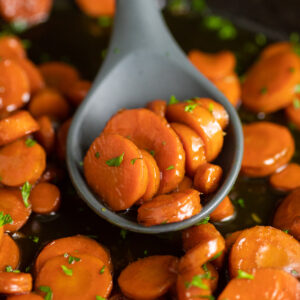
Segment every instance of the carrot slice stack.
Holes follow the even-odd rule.
[[[164,118],[165,116],[167,105],[166,101],[165,100],[161,100],[157,99],[159,100],[154,100],[148,103],[146,107],[158,115]]]

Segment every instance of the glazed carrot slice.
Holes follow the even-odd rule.
[[[166,116],[169,122],[176,122],[181,123],[188,126],[196,132],[203,139],[205,147],[207,161],[211,161],[215,159],[221,151],[223,144],[223,133],[222,129],[217,121],[209,111],[203,107],[199,106],[197,103],[191,102],[193,103],[179,103],[168,105],[167,110]]]
[[[115,9],[115,0],[104,0],[100,1],[96,0],[76,0],[76,2],[82,11],[88,15],[93,17],[106,16],[110,16],[114,15]]]
[[[31,213],[30,207],[26,207],[23,200],[21,193],[19,190],[0,189],[0,211],[4,211],[4,214],[8,214],[12,217],[13,223],[4,225],[5,231],[9,231],[13,232],[19,230],[27,221]]]
[[[83,299],[97,299],[96,296],[103,298],[107,298],[111,291],[113,283],[111,274],[109,270],[103,262],[103,261],[96,257],[85,254],[76,255],[77,260],[70,263],[68,257],[60,256],[54,257],[48,260],[41,269],[36,278],[35,289],[40,294],[45,296],[44,289],[41,287],[48,287],[52,292],[52,300],[67,300],[72,299],[76,300]]]
[[[215,192],[219,186],[221,181],[223,172],[221,167],[220,166],[208,163],[206,163],[199,166],[194,177],[194,182],[193,182],[196,189],[203,193],[207,194]]]
[[[235,73],[230,73],[230,74],[222,78],[218,79],[212,81],[216,86],[227,98],[232,105],[236,107],[239,103],[241,99],[241,86],[240,81],[238,77]]]
[[[49,214],[49,213],[57,211],[60,205],[60,192],[58,188],[58,187],[53,184],[44,182],[46,183],[40,183],[35,186],[31,192],[30,196],[30,200],[32,208],[32,209],[35,213],[42,214]]]
[[[7,21],[13,22],[16,21],[23,21],[31,25],[39,23],[43,21],[47,18],[49,13],[52,6],[52,0],[31,0],[30,5],[26,2],[17,0],[0,0],[0,12],[2,17]]]
[[[189,218],[197,214],[201,211],[201,207],[199,193],[193,189],[189,189],[182,192],[175,192],[170,194],[166,194],[157,196],[150,201],[142,205],[138,208],[138,222],[146,226],[150,226],[178,222]]]
[[[18,37],[14,36],[2,36],[0,39],[0,57],[3,58],[8,58],[12,59],[19,58],[25,58],[26,56],[26,52],[21,41]]]
[[[300,130],[300,104],[299,96],[296,96],[293,101],[293,103],[286,107],[285,112],[287,118],[290,122],[296,126],[296,128]]]
[[[77,70],[73,67],[65,63],[61,62],[48,62],[43,64],[39,66],[39,68],[42,75],[43,76],[47,86],[58,90],[63,93],[67,93],[69,89],[74,83],[78,81],[79,77]]]
[[[193,50],[189,52],[188,57],[194,66],[205,76],[209,79],[216,79],[224,77],[233,71],[236,63],[234,54],[229,51],[223,51],[216,53],[207,53],[197,50]]]
[[[11,269],[15,269],[19,266],[20,260],[20,251],[17,245],[13,239],[7,234],[4,234],[3,237],[2,242],[0,246],[0,271],[3,272],[5,271],[7,266],[11,266],[13,268]]]
[[[166,193],[175,189],[178,184],[182,180],[184,175],[185,155],[181,142],[173,130],[169,126],[166,121],[151,111],[150,110],[141,108],[139,109],[123,110],[112,117],[108,122],[104,130],[104,133],[114,133],[119,134],[125,137],[129,137],[140,149],[144,149],[154,153],[154,157],[162,174],[159,193]]]
[[[192,180],[189,177],[185,176],[184,177],[182,181],[181,181],[175,190],[177,192],[182,192],[188,189],[191,189],[193,184]]]
[[[148,182],[145,194],[142,196],[141,200],[145,202],[146,202],[152,199],[154,195],[156,195],[157,192],[159,188],[160,182],[160,172],[156,162],[152,155],[148,152],[144,150],[141,150],[141,153],[147,167],[148,173]],[[136,161],[132,161],[133,165]]]
[[[33,183],[41,176],[45,169],[46,165],[46,153],[40,145],[36,143],[30,143],[26,140],[22,139],[7,145],[0,149],[0,169],[1,183],[8,186],[19,186],[23,185],[27,181]]]
[[[22,110],[15,113],[1,120],[0,121],[0,144],[1,146],[9,143],[21,137],[39,130],[39,125],[32,117],[27,111]]]
[[[226,220],[230,218],[234,215],[235,212],[234,207],[229,197],[227,196],[226,196],[213,212],[210,215],[210,219],[214,222],[220,222]]]
[[[36,139],[43,147],[46,151],[47,153],[51,153],[54,148],[55,144],[55,130],[52,124],[51,119],[47,116],[43,116],[39,118],[38,117],[37,122],[39,126],[39,129],[34,135]]]
[[[207,109],[219,123],[222,129],[225,129],[227,126],[229,122],[229,116],[227,112],[223,106],[219,103],[209,98],[194,98],[193,100],[201,106]]]
[[[236,299],[243,300],[278,300],[282,299],[289,300],[295,300],[300,298],[300,285],[298,281],[292,276],[285,272],[281,270],[273,268],[261,268],[253,271],[253,279],[235,278],[231,280],[223,291],[218,298],[218,300],[228,299],[232,300]]]
[[[32,287],[32,279],[31,274],[25,273],[2,272],[1,272],[0,273],[0,293],[3,294],[18,294],[27,293],[31,291]]]
[[[261,112],[270,113],[276,111],[289,105],[293,100],[295,92],[295,86],[299,83],[300,73],[300,64],[299,57],[293,53],[283,52],[258,61],[251,68],[246,75],[246,79],[242,87],[242,102],[245,107],[255,112]]]
[[[297,239],[300,240],[300,227],[296,225],[299,221],[300,213],[300,204],[299,200],[300,194],[300,189],[298,188],[293,191],[285,198],[277,209],[273,221],[273,226],[282,230],[286,230]]]
[[[68,117],[70,108],[67,101],[63,98],[61,94],[53,89],[46,88],[39,91],[34,95],[29,104],[28,108],[31,114],[35,117],[40,117],[46,115],[56,119],[63,120]]]
[[[29,101],[30,93],[30,87],[29,80],[25,72],[20,65],[13,61],[8,59],[0,60],[0,87],[1,85],[0,94],[0,111],[6,111],[10,112],[15,110],[25,105]]]
[[[226,248],[227,250],[230,249],[235,242],[239,236],[241,234],[242,230],[238,230],[238,231],[233,232],[227,235],[225,239]]]
[[[147,102],[146,108],[150,109],[152,111],[158,115],[164,118],[165,116],[167,105],[167,104],[165,100],[161,100],[157,99],[159,100],[154,100],[148,103]]]
[[[254,269],[266,267],[270,267],[279,268],[300,278],[300,243],[287,233],[269,226],[256,226],[249,229],[244,230],[238,237],[231,250],[229,263],[231,276],[235,278],[238,274],[238,270],[240,269],[248,273],[252,273]]]
[[[276,55],[280,53],[291,52],[293,52],[293,47],[292,43],[284,41],[285,42],[281,42],[273,43],[270,45],[264,48],[260,55],[261,60],[262,59],[266,59],[272,56]]]
[[[88,93],[91,87],[91,83],[90,81],[82,80],[78,80],[74,82],[73,82],[67,90],[66,92],[66,96],[74,106],[79,106],[83,100],[84,100]]]
[[[149,300],[156,299],[165,294],[176,281],[176,269],[178,260],[175,256],[150,256],[136,261],[128,265],[121,273],[118,279],[118,283],[121,290],[124,295],[132,299]]]
[[[28,294],[12,296],[7,297],[7,300],[41,300],[45,299],[40,296],[34,293],[30,293]]]
[[[130,207],[142,197],[146,191],[148,183],[148,171],[147,166],[140,150],[128,139],[116,134],[102,134],[96,138],[90,147],[84,159],[84,174],[88,184],[110,207],[114,211],[124,210]]]
[[[300,187],[300,165],[295,163],[290,163],[283,169],[278,172],[271,175],[270,180],[270,184],[276,189],[284,191],[290,191],[296,188]]]
[[[241,171],[246,175],[252,177],[263,177],[271,174],[279,168],[289,162],[294,153],[294,141],[292,136],[286,127],[268,122],[258,122],[243,126],[244,138],[244,153]]]
[[[44,247],[37,257],[35,264],[35,274],[39,273],[44,264],[49,260],[54,257],[66,254],[71,254],[77,256],[83,254],[94,256],[101,260],[109,269],[112,269],[111,260],[109,253],[104,247],[94,240],[85,236],[81,235],[71,236],[72,237],[61,238],[53,241]]]
[[[178,123],[170,123],[172,128],[179,137],[184,149],[186,156],[186,171],[189,176],[193,177],[195,174],[198,167],[202,164],[206,162],[205,147],[202,138],[192,129],[185,125]]]
[[[56,148],[58,156],[61,159],[59,160],[65,161],[66,153],[66,143],[69,129],[71,125],[72,119],[69,119],[63,123],[59,128],[57,134],[57,148]]]

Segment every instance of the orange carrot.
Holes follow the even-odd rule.
[[[284,165],[290,160],[294,153],[294,140],[288,129],[282,126],[268,122],[258,122],[243,126],[244,136],[244,153],[241,171],[246,175],[252,177],[263,177],[272,174],[275,170]]]
[[[156,299],[166,293],[176,280],[176,268],[178,260],[176,257],[170,256],[152,256],[141,259],[130,264],[122,271],[118,279],[118,283],[123,294],[132,299],[149,300]]]
[[[76,0],[77,5],[78,5],[83,12],[92,17],[106,16],[110,16],[114,15],[115,11],[115,0],[104,0],[100,1],[94,0]]]
[[[235,242],[239,236],[241,234],[242,230],[238,230],[238,231],[233,232],[225,236],[227,237],[225,239],[226,249],[229,250]]]
[[[193,184],[192,180],[189,177],[185,176],[181,182],[180,182],[175,190],[175,192],[183,192],[188,189],[191,189]]]
[[[15,59],[18,58],[25,58],[26,56],[26,52],[21,41],[18,37],[9,35],[7,36],[2,36],[0,39],[0,57],[3,58]]]
[[[8,186],[19,186],[23,185],[27,181],[33,183],[40,177],[45,169],[46,163],[46,156],[45,152],[42,147],[38,144],[31,140],[26,140],[22,139],[7,145],[0,149],[0,169],[1,183]]]
[[[68,133],[68,131],[71,125],[72,119],[69,119],[63,123],[59,128],[57,134],[57,148],[56,148],[58,156],[60,160],[65,161],[66,153],[66,144]]]
[[[74,82],[73,82],[67,90],[66,92],[66,96],[75,107],[79,106],[83,100],[84,100],[88,93],[91,87],[91,82],[84,80],[78,80]]]
[[[270,57],[281,53],[292,52],[293,52],[293,44],[289,42],[283,41],[285,42],[281,42],[273,43],[264,48],[262,52],[260,54],[260,58],[262,59],[266,59]]]
[[[299,96],[295,96],[294,100],[293,98],[293,103],[286,107],[285,112],[287,118],[290,122],[296,126],[296,128],[300,130],[300,103]]]
[[[215,192],[218,187],[219,187],[223,172],[221,167],[220,166],[208,163],[206,163],[199,166],[194,177],[194,186],[202,193],[208,194],[211,193]]]
[[[27,111],[19,111],[1,120],[0,121],[0,144],[1,146],[9,143],[21,137],[39,130],[39,125],[32,117]]]
[[[220,222],[232,217],[233,216],[235,212],[234,207],[229,197],[227,196],[226,196],[213,212],[210,215],[210,219],[214,222]]]
[[[31,274],[25,273],[4,272],[0,272],[0,294],[21,294],[30,292],[32,288],[32,279]]]
[[[30,293],[28,294],[12,296],[7,297],[7,300],[41,300],[45,299],[40,296],[34,293]]]
[[[164,100],[154,100],[148,103],[147,103],[146,107],[158,115],[164,118],[165,116],[167,105],[166,101]]]
[[[20,260],[20,251],[17,245],[13,239],[7,234],[4,234],[3,237],[2,242],[0,246],[0,271],[3,272],[5,271],[7,266],[9,266],[13,268],[11,269],[15,269],[19,266]]]
[[[150,226],[163,224],[177,222],[187,219],[199,213],[201,209],[200,199],[199,194],[195,189],[189,189],[182,192],[175,192],[170,194],[166,194],[157,196],[150,201],[140,206],[138,210],[138,222],[146,226]]]
[[[44,148],[49,154],[54,149],[55,143],[55,131],[50,118],[47,116],[43,116],[37,119],[37,120],[39,127],[39,129],[34,135],[36,139]]]

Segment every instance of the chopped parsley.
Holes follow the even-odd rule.
[[[210,216],[209,216],[205,217],[205,218],[201,220],[197,223],[195,224],[198,225],[207,224],[209,222],[210,218]]]
[[[120,166],[123,160],[125,152],[124,154],[124,152],[119,156],[106,161],[106,163],[108,166],[112,166],[116,167]]]
[[[238,274],[237,278],[242,279],[252,279],[250,280],[254,279],[254,275],[248,273],[242,270],[238,270]]]
[[[64,265],[61,265],[61,267],[63,271],[65,274],[65,275],[70,276],[74,275],[73,274],[73,270]]]
[[[120,234],[123,239],[126,239],[127,233],[128,232],[124,229],[121,229]]]
[[[25,142],[26,146],[29,147],[33,147],[36,143],[36,141],[30,138],[28,138]]]
[[[105,269],[105,265],[100,269],[99,273],[102,274],[104,273]]]
[[[292,74],[293,73],[295,72],[295,68],[294,67],[290,67],[289,70]]]
[[[245,203],[243,198],[238,198],[238,199],[234,201],[234,202],[240,206],[241,208],[245,208]]]
[[[201,275],[196,275],[193,277],[191,282],[185,282],[185,285],[186,289],[187,289],[193,286],[206,290],[210,289],[209,288],[206,284],[203,283],[202,279],[205,278],[205,274]]]
[[[39,237],[37,236],[29,236],[29,239],[33,241],[34,243],[38,243],[39,241]]]
[[[294,89],[295,93],[300,93],[300,84],[296,84],[296,85]]]
[[[215,297],[211,295],[200,295],[200,298],[204,299],[215,300]]]
[[[172,96],[171,94],[170,99],[168,104],[170,105],[178,103],[179,101],[173,94]]]
[[[209,103],[209,105],[208,109],[210,113],[213,113],[214,107],[213,103]]]
[[[96,298],[96,300],[105,300],[107,299],[97,295]]]
[[[300,107],[300,100],[296,98],[293,100],[293,105],[295,109],[299,109]]]
[[[9,214],[5,214],[4,216],[4,212],[1,211],[0,214],[0,227],[1,227],[7,224],[12,224],[13,222],[12,218]]]
[[[164,147],[166,145],[166,141],[163,141],[162,144]]]
[[[15,269],[17,270],[15,270],[11,267],[13,266],[6,266],[5,268],[5,272],[20,273],[20,270]]]
[[[267,94],[268,90],[267,91],[267,87],[262,87],[260,91],[260,94],[264,95]]]
[[[262,220],[261,219],[257,214],[253,213],[252,212],[251,216],[253,220],[257,223],[262,223]]]
[[[287,229],[282,231],[287,234],[289,233],[289,230]]]
[[[66,258],[68,258],[68,262],[69,264],[73,264],[75,262],[79,262],[80,260],[80,258],[78,257],[73,256],[67,253],[65,253],[64,256]]]
[[[100,153],[98,152],[97,153],[96,151],[95,156],[97,159],[100,157]]]
[[[193,104],[189,104],[185,106],[184,111],[187,112],[193,112],[193,110],[199,105],[196,103],[191,103]]]
[[[299,273],[295,270],[293,270],[292,269],[291,274],[297,276],[298,274]]]
[[[149,152],[153,157],[155,155],[155,151],[154,150],[150,150]]]
[[[112,18],[108,16],[102,16],[98,18],[98,24],[102,27],[110,27],[112,24]]]
[[[144,250],[144,252],[143,252],[145,256],[148,255],[148,250]]]
[[[213,256],[209,261],[214,261],[215,260],[222,255],[223,251],[220,251],[220,252]]]
[[[22,187],[21,192],[21,193],[25,207],[28,208],[30,205],[29,200],[28,202],[32,186],[27,180]]]
[[[52,300],[53,294],[51,288],[48,286],[40,286],[39,289],[41,291],[45,293],[46,293],[46,294],[44,298],[46,300]]]
[[[166,170],[171,170],[175,168],[173,165],[171,165],[167,167]]]

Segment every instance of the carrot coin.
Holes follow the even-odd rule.
[[[176,192],[169,194],[159,195],[152,199],[152,201],[142,204],[138,209],[138,222],[146,226],[150,226],[178,222],[189,218],[197,214],[201,211],[201,207],[199,193],[193,189],[189,189],[182,192]]]
[[[104,0],[100,1],[96,0],[76,0],[76,2],[82,11],[86,14],[93,17],[106,16],[110,16],[114,15],[115,11],[115,0]]]
[[[175,190],[175,192],[182,192],[188,189],[191,189],[193,184],[192,180],[189,177],[185,176],[181,182],[179,184]]]
[[[299,96],[298,96],[294,98],[293,103],[286,107],[285,112],[287,118],[290,122],[296,126],[296,128],[300,130],[300,101]]]
[[[32,279],[31,274],[25,273],[4,272],[0,272],[0,293],[3,294],[21,294],[30,292],[32,288]]]
[[[250,279],[240,278],[235,278],[231,280],[223,291],[218,298],[218,300],[222,300],[226,299],[233,300],[282,300],[280,299],[289,300],[295,300],[300,299],[300,285],[298,281],[292,276],[285,272],[281,270],[273,268],[261,268],[253,271],[253,275]]]
[[[24,202],[22,198],[21,192],[18,190],[0,189],[0,211],[4,211],[4,214],[9,214],[14,222],[4,225],[5,231],[9,231],[13,232],[19,230],[27,221],[31,213],[30,207],[26,207]]]
[[[186,156],[186,171],[189,176],[193,177],[195,174],[198,167],[202,164],[206,162],[205,147],[202,138],[192,129],[185,125],[178,123],[170,123],[172,128],[179,137],[184,149]]]
[[[294,153],[294,149],[295,147],[293,138],[289,131],[286,127],[268,122],[258,122],[243,126],[244,138],[244,153],[241,171],[246,175],[252,177],[261,177],[270,175],[280,167],[289,162]]]
[[[35,186],[32,191],[30,195],[30,200],[32,208],[32,209],[35,213],[42,214],[49,214],[49,213],[57,211],[60,205],[60,192],[58,188],[53,184],[44,182],[46,183],[40,183]]]
[[[162,174],[159,193],[166,193],[175,189],[179,182],[184,178],[185,154],[181,142],[175,133],[166,122],[166,121],[148,109],[140,109],[122,110],[111,118],[108,122],[104,130],[104,133],[114,133],[119,134],[125,137],[129,137],[140,149],[144,149],[152,152],[159,168]]]
[[[298,241],[288,234],[287,234],[282,231],[269,226],[256,226],[249,229],[244,230],[238,237],[231,249],[229,263],[231,276],[235,278],[238,274],[238,270],[242,270],[248,273],[252,273],[255,269],[259,268],[270,267],[279,268],[300,278],[300,245]]]
[[[39,125],[32,117],[27,111],[19,111],[1,120],[0,121],[0,144],[1,146],[9,143],[19,138],[39,130]]]
[[[295,94],[295,86],[299,83],[300,75],[300,64],[299,57],[293,53],[283,52],[258,61],[248,72],[246,76],[246,79],[242,87],[242,102],[245,107],[255,112],[260,112],[271,113],[287,106],[292,102]]]
[[[300,227],[295,225],[299,222],[298,220],[300,216],[300,203],[299,199],[300,195],[300,189],[298,188],[293,191],[285,198],[277,209],[275,215],[274,214],[273,225],[274,227],[279,228],[283,230],[286,230],[297,239],[300,240]]]
[[[30,293],[28,294],[12,296],[7,297],[7,300],[41,300],[45,299],[40,296],[34,293]]]
[[[150,109],[152,111],[158,115],[164,118],[165,116],[167,105],[167,104],[165,100],[154,100],[148,103],[147,102],[146,108]]]
[[[39,129],[34,135],[36,139],[44,148],[49,154],[54,149],[55,143],[55,131],[50,118],[47,116],[43,116],[39,118],[38,117],[37,122],[39,126]]]
[[[134,262],[127,266],[121,273],[118,279],[118,283],[123,294],[131,299],[148,300],[156,299],[165,294],[176,281],[176,268],[178,260],[176,257],[170,256],[149,256],[151,257],[144,258]]]
[[[8,186],[19,186],[23,185],[27,181],[33,184],[41,176],[45,169],[46,165],[46,154],[42,147],[38,144],[33,142],[28,143],[27,140],[22,139],[7,145],[0,149],[0,169],[1,183]]]
[[[194,177],[194,182],[193,182],[196,189],[203,193],[207,194],[215,192],[219,186],[222,178],[223,171],[221,167],[220,166],[208,163],[206,163],[199,166]]]
[[[28,108],[31,114],[35,117],[40,117],[46,115],[56,119],[63,120],[68,117],[70,108],[68,102],[63,98],[61,94],[53,89],[46,88],[39,91],[34,95],[29,104]]]
[[[20,251],[16,243],[8,234],[4,234],[3,237],[2,242],[0,246],[0,271],[3,272],[5,271],[7,266],[9,266],[13,268],[11,269],[15,269],[19,266],[20,260]]]
[[[94,256],[101,260],[109,269],[112,269],[111,260],[110,256],[107,250],[97,242],[92,239],[82,235],[70,236],[72,237],[61,238],[53,241],[44,247],[37,257],[35,264],[35,274],[39,273],[45,262],[54,257],[67,254],[73,254],[75,257],[81,254],[85,254]]]
[[[0,39],[0,57],[3,58],[15,59],[16,58],[25,58],[26,56],[26,52],[21,41],[18,37],[9,35],[7,36],[2,36]]]
[[[107,298],[111,291],[113,283],[110,271],[106,266],[99,258],[85,254],[77,255],[77,260],[71,263],[67,257],[61,256],[53,257],[46,262],[37,275],[35,283],[35,290],[41,294],[45,295],[43,287],[47,287],[52,291],[52,300],[67,300],[72,299],[76,300],[83,299],[96,299],[96,296],[103,298]]]
[[[71,125],[72,119],[69,119],[63,123],[59,128],[57,134],[57,146],[56,148],[58,156],[60,160],[65,161],[66,153],[66,143],[69,129]]]
[[[280,53],[293,52],[293,47],[292,43],[284,41],[285,42],[281,42],[273,43],[270,45],[264,48],[260,55],[261,60],[262,59],[266,59],[272,56],[276,55]]]
[[[227,235],[225,239],[226,249],[229,250],[235,242],[239,236],[241,234],[242,230],[238,230],[238,231],[233,232]]]
[[[83,100],[84,100],[88,93],[91,87],[91,82],[84,80],[78,80],[74,82],[73,82],[71,86],[67,89],[66,94],[66,96],[71,103],[76,106],[79,106]]]
[[[29,80],[25,72],[20,65],[13,61],[8,59],[0,60],[0,110],[10,112],[15,110],[25,105],[29,101],[30,95],[30,85]]]
[[[223,133],[222,129],[217,121],[209,111],[205,108],[200,106],[194,102],[189,103],[178,103],[167,106],[167,111],[166,116],[169,122],[178,122],[190,127],[192,129],[201,137],[204,143],[205,147],[207,161],[211,161],[215,159],[221,151],[223,144]]]
[[[232,217],[232,215],[233,217],[235,212],[234,207],[229,197],[227,196],[226,196],[213,212],[210,215],[210,219],[214,222],[220,222],[228,219]]]

